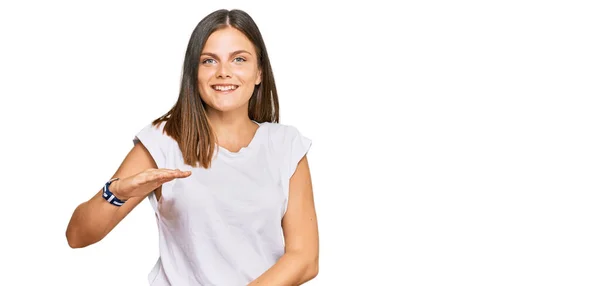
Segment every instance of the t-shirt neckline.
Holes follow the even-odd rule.
[[[219,152],[221,152],[229,156],[241,156],[254,146],[259,139],[259,134],[263,128],[265,124],[252,120],[252,122],[256,123],[258,126],[257,130],[256,130],[254,135],[250,142],[247,146],[243,147],[238,151],[237,152],[233,152],[217,144]]]

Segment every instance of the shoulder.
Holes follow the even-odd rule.
[[[262,127],[266,128],[270,138],[274,140],[281,140],[290,139],[302,135],[300,131],[296,126],[286,124],[267,122],[263,122],[265,123],[261,123]]]
[[[306,143],[312,141],[302,133],[296,126],[287,124],[267,122],[263,122],[260,127],[266,130],[262,130],[267,134],[269,146],[270,144],[272,149],[282,149],[286,150],[292,145],[297,144],[297,142],[302,142]]]
[[[163,121],[156,123],[152,122],[147,124],[144,128],[148,129],[152,132],[154,132],[158,135],[166,135],[165,130],[165,126],[167,122],[168,121]]]
[[[162,121],[155,123],[153,122],[149,122],[141,128],[135,136],[134,143],[141,141],[144,145],[155,144],[161,145],[163,147],[168,144],[170,144],[175,140],[170,136],[169,136],[165,129],[166,121]]]
[[[167,121],[155,121],[157,120],[146,123],[135,135],[133,141],[134,145],[141,142],[148,151],[155,161],[158,168],[166,168],[168,161],[167,159],[177,145],[177,142],[170,136],[168,134],[165,128],[167,124]]]
[[[270,148],[280,161],[280,166],[283,176],[287,179],[289,179],[295,171],[300,161],[308,152],[312,145],[312,140],[301,132],[296,126],[277,123],[263,123],[268,131]]]
[[[173,140],[171,136],[170,137],[166,129],[167,121],[161,121],[159,122],[150,122],[146,125],[143,127],[142,131],[148,132],[149,133],[158,138],[161,138],[161,140],[167,140],[169,139]]]
[[[266,123],[261,123],[266,130],[265,130],[268,135],[269,142],[274,149],[282,150],[287,152],[291,149],[299,148],[300,149],[308,149],[312,143],[312,140],[303,133],[300,129],[293,125],[286,124],[265,122]]]

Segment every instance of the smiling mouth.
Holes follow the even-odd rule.
[[[211,85],[211,88],[216,91],[223,92],[233,91],[237,89],[240,86],[236,85]]]

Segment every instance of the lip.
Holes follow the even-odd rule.
[[[228,93],[236,91],[239,86],[240,85],[232,84],[214,84],[210,85],[211,89],[216,92],[223,93]],[[218,87],[219,86],[223,87],[226,86],[234,86],[235,88],[230,90],[220,91],[222,90],[218,90],[214,87]]]

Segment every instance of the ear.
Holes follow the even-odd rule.
[[[259,69],[257,72],[257,77],[255,81],[255,85],[257,85],[261,83],[262,79],[262,71]]]

